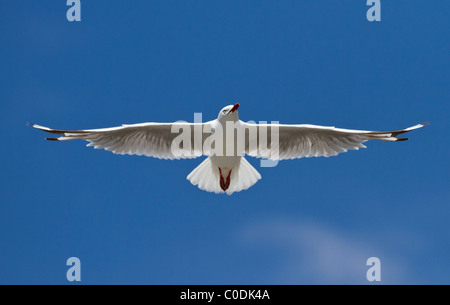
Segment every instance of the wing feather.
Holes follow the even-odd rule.
[[[28,124],[32,127],[61,136],[54,138],[47,138],[48,140],[59,141],[64,141],[80,139],[90,142],[86,146],[92,146],[96,149],[104,149],[112,152],[116,154],[141,155],[163,159],[178,159],[195,158],[204,154],[202,147],[200,152],[194,150],[194,139],[193,134],[195,126],[200,124],[203,130],[204,125],[211,123],[186,123],[178,122],[176,123],[147,123],[128,125],[124,125],[117,127],[99,129],[83,130],[66,130],[54,129],[34,124]],[[172,144],[174,140],[183,130],[190,130],[190,147],[183,142],[172,151]],[[210,133],[206,132],[202,132],[202,145]]]
[[[427,123],[419,124],[408,128],[391,131],[373,131],[355,130],[313,125],[287,125],[279,124],[275,125],[267,124],[251,124],[243,123],[246,129],[256,128],[257,132],[257,149],[250,145],[248,137],[246,137],[246,153],[251,156],[276,160],[316,157],[324,156],[325,157],[335,156],[349,150],[358,150],[366,147],[363,143],[370,140],[391,141],[400,141],[409,140],[406,138],[397,138],[397,136],[422,127],[428,125]],[[278,130],[279,143],[271,143],[272,127],[276,127]],[[267,134],[267,147],[260,147],[260,134]],[[280,148],[278,154],[273,155],[272,152],[276,147]],[[261,128],[266,128],[267,132],[260,132]]]

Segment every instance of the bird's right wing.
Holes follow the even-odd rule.
[[[61,137],[51,138],[47,138],[48,140],[61,141],[80,139],[90,142],[87,146],[92,146],[97,149],[104,149],[112,152],[116,154],[143,155],[163,159],[180,159],[195,158],[204,154],[203,148],[203,144],[205,140],[211,133],[206,130],[211,130],[209,122],[203,123],[189,123],[177,122],[175,123],[147,123],[128,125],[110,128],[83,130],[64,130],[54,129],[34,124],[28,124],[32,127],[54,134],[61,135]],[[194,138],[194,131],[198,138]]]

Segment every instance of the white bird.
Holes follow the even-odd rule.
[[[408,138],[397,138],[397,136],[426,125],[427,123],[420,124],[404,129],[392,131],[363,131],[313,125],[257,124],[246,123],[240,120],[238,114],[239,103],[225,107],[220,111],[217,119],[203,123],[143,123],[110,128],[83,130],[65,130],[53,129],[33,124],[28,124],[33,127],[44,131],[63,136],[55,138],[47,138],[47,140],[62,141],[80,139],[90,142],[87,146],[92,146],[110,151],[116,154],[143,155],[163,159],[175,159],[194,158],[206,155],[206,159],[186,177],[189,181],[203,190],[210,192],[231,194],[247,189],[255,184],[261,177],[257,170],[245,159],[244,154],[254,157],[275,160],[293,159],[306,157],[335,156],[340,153],[366,147],[363,143],[369,140],[394,141],[404,141]],[[240,147],[237,143],[238,136],[234,138],[232,154],[227,153],[227,122],[235,124],[235,133],[244,132],[245,136],[245,144]],[[217,145],[212,148],[211,139],[216,130],[223,130],[224,145],[221,150]],[[178,144],[179,130],[189,130],[185,143]],[[256,130],[256,143],[251,143],[250,130]],[[274,135],[273,131],[277,131],[278,139],[274,146],[271,139]],[[195,135],[195,131],[200,131],[200,137]],[[277,153],[273,154],[271,150],[277,149]],[[271,144],[264,147],[263,142]],[[267,142],[261,140],[267,137]],[[218,136],[216,141],[222,137]]]

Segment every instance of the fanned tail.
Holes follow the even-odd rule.
[[[246,190],[255,184],[259,180],[261,179],[261,174],[243,157],[241,157],[240,161],[236,168],[233,169],[231,176],[231,182],[229,187],[226,191],[227,194],[230,195],[235,192],[239,192],[243,190]]]
[[[241,157],[240,162],[231,170],[230,184],[226,191],[222,190],[220,183],[220,175],[219,168],[213,165],[210,158],[208,157],[186,177],[192,184],[197,186],[202,190],[217,193],[225,193],[229,195],[249,188],[254,185],[257,181],[261,179],[261,176],[257,170],[243,157]]]
[[[209,192],[220,193],[224,193],[220,186],[220,174],[217,168],[213,167],[210,157],[208,157],[187,176],[187,178],[193,185],[197,185],[201,189]]]

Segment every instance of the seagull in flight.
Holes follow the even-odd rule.
[[[63,141],[81,139],[89,142],[88,146],[92,146],[97,149],[105,149],[116,154],[141,155],[163,159],[183,159],[207,156],[205,160],[188,175],[187,179],[194,185],[203,190],[210,192],[232,194],[249,188],[262,178],[259,172],[245,159],[244,155],[276,161],[280,160],[315,157],[326,157],[335,156],[341,153],[366,147],[363,143],[370,140],[391,141],[404,141],[408,138],[399,138],[398,136],[427,125],[427,123],[419,124],[408,128],[391,131],[371,131],[344,129],[339,128],[304,124],[299,125],[246,123],[240,120],[238,112],[239,103],[224,107],[219,113],[217,119],[203,123],[188,123],[184,122],[166,123],[142,123],[109,128],[81,130],[66,130],[54,129],[30,123],[29,126],[60,136],[46,139],[53,141]],[[234,137],[231,142],[226,141],[231,133],[225,127],[230,122],[234,128],[233,133],[244,135],[243,145],[237,143],[239,137]],[[225,140],[223,146],[217,145],[219,140]],[[184,131],[184,136],[180,141],[180,130]],[[217,143],[212,146],[212,137]]]

